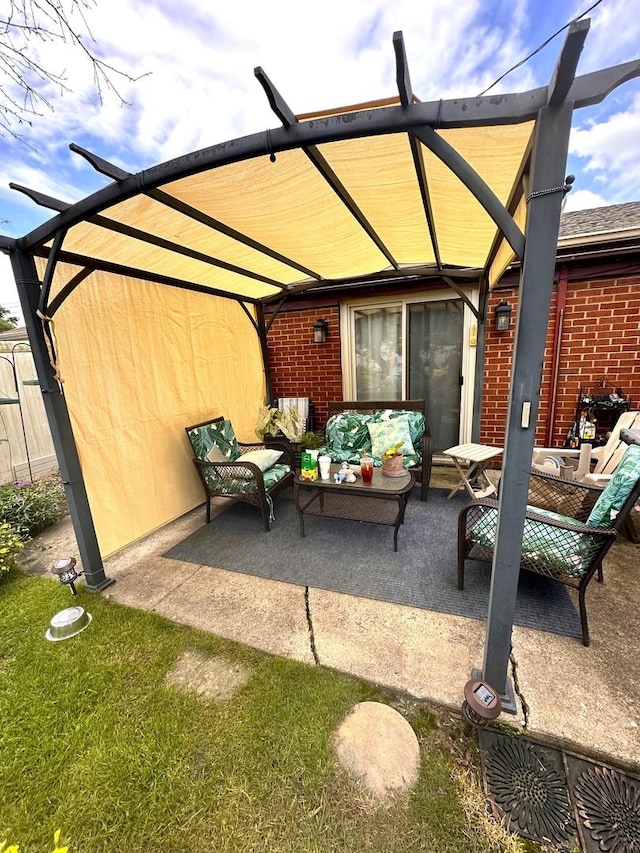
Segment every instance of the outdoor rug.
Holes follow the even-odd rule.
[[[420,503],[417,488],[408,503],[404,524],[399,528],[397,554],[393,550],[393,528],[375,524],[305,515],[305,538],[300,537],[299,521],[290,494],[281,495],[275,502],[275,520],[269,533],[265,532],[259,510],[237,502],[163,555],[168,558],[225,569],[275,580],[482,620],[487,616],[490,581],[490,564],[473,561],[467,561],[464,591],[457,590],[457,517],[468,499],[462,495],[446,500],[447,490],[430,488],[428,502]],[[565,587],[539,576],[521,573],[514,621],[517,625],[575,637],[582,637],[578,613]]]

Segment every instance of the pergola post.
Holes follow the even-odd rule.
[[[539,404],[543,362],[552,292],[568,144],[573,108],[571,101],[556,107],[544,107],[539,113],[532,157],[532,188],[527,213],[525,254],[520,277],[518,309],[499,506],[496,546],[494,552],[482,678],[501,694],[504,709],[515,713],[516,708],[508,674],[512,630],[520,569],[520,557],[531,466]]]
[[[101,557],[65,398],[58,386],[48,352],[42,325],[37,313],[40,293],[40,284],[33,256],[17,247],[11,254],[12,267],[30,341],[36,370],[43,396],[44,403],[77,542],[84,575],[89,589],[102,590],[115,581],[106,576]]]

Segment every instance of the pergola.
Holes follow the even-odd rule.
[[[486,298],[514,257],[522,264],[496,548],[493,569],[483,676],[512,707],[507,674],[524,519],[562,199],[570,186],[564,175],[573,110],[598,103],[620,84],[640,75],[640,60],[574,77],[590,22],[572,23],[550,84],[524,93],[421,102],[414,96],[401,32],[394,35],[398,98],[297,117],[261,69],[255,72],[282,126],[200,150],[133,175],[76,145],[70,147],[113,182],[73,205],[12,184],[57,214],[21,239],[0,237],[0,248],[10,255],[88,585],[97,590],[109,585],[101,558],[158,528],[202,502],[182,427],[219,413],[232,418],[239,434],[252,435],[257,406],[270,396],[265,305],[281,305],[291,294],[343,284],[435,278],[454,288],[478,320],[474,424],[477,438],[481,405]],[[463,289],[473,283],[479,290],[478,307],[469,300]]]

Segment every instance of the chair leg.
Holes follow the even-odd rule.
[[[206,524],[210,523],[211,519],[211,496],[207,494],[206,505]]]
[[[458,545],[458,590],[463,590],[464,588],[465,557],[464,548],[464,542],[461,546],[460,542]]]
[[[579,605],[583,637],[583,645],[587,647],[590,645],[590,640],[587,619],[585,596],[586,589],[583,588],[578,590]]]
[[[260,503],[260,509],[262,516],[265,528],[265,532],[270,532],[270,513],[268,504],[266,500],[262,500]]]
[[[421,502],[425,502],[427,499],[428,486],[429,486],[428,480],[423,477],[421,480],[421,491],[420,498]]]

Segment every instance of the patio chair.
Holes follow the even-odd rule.
[[[266,531],[270,531],[270,523],[274,520],[273,497],[291,485],[294,479],[293,466],[289,448],[285,445],[272,444],[268,448],[262,443],[247,444],[238,442],[230,421],[221,417],[185,428],[194,453],[193,461],[206,495],[206,523],[211,521],[211,498],[222,497],[246,502],[260,509]]]
[[[586,588],[595,572],[602,583],[602,561],[627,519],[632,508],[640,496],[640,444],[628,447],[612,478],[604,490],[544,474],[531,474],[531,481],[540,478],[552,487],[557,498],[562,488],[566,490],[566,507],[573,507],[582,518],[531,506],[527,507],[520,558],[520,569],[542,575],[577,590],[584,645],[590,644],[585,599]],[[464,589],[465,560],[469,559],[491,562],[493,555],[497,531],[498,501],[480,498],[461,510],[458,523],[458,589]]]

